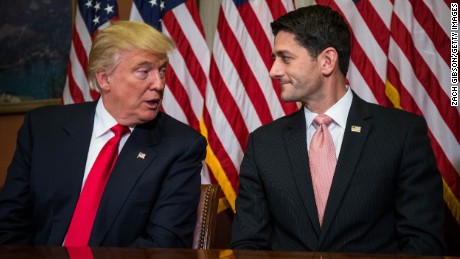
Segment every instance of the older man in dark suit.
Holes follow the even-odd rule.
[[[250,249],[328,251],[377,253],[444,254],[442,182],[427,133],[426,123],[422,117],[392,108],[387,108],[365,102],[356,95],[346,83],[345,76],[347,72],[350,54],[350,31],[342,17],[336,12],[325,6],[309,6],[286,14],[271,24],[275,39],[273,53],[274,62],[270,72],[271,77],[281,82],[281,100],[301,102],[304,106],[298,111],[259,128],[250,135],[239,175],[240,182],[233,226],[232,247],[236,249]]]
[[[165,70],[168,62],[167,53],[175,47],[172,41],[147,24],[123,21],[118,22],[99,32],[93,43],[89,59],[88,76],[91,88],[100,91],[101,97],[97,102],[39,108],[27,114],[23,125],[19,132],[16,151],[0,196],[0,244],[87,246],[190,247],[196,219],[196,211],[200,193],[200,172],[205,155],[206,141],[198,132],[160,111],[165,83]]]

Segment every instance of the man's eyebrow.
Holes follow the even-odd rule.
[[[153,63],[149,61],[145,60],[143,61],[141,61],[135,64],[135,67],[149,66],[153,66]]]
[[[161,63],[160,67],[165,67],[169,64],[169,60],[163,60]]]
[[[150,61],[143,61],[139,63],[135,66],[137,67],[144,66],[155,67],[156,64]],[[167,66],[169,62],[167,61],[169,60],[164,60],[157,62],[159,68],[161,68]]]
[[[282,56],[285,55],[290,54],[290,52],[285,50],[277,50],[279,51],[272,52],[272,57],[278,56]]]

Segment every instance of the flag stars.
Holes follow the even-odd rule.
[[[148,1],[153,9],[154,6],[158,6],[158,1],[156,0],[150,0]],[[165,2],[167,1],[162,1],[160,0],[160,6],[159,4],[160,10],[163,10],[165,7]]]
[[[157,0],[150,0],[149,3],[151,4],[151,8],[152,7],[157,5]]]
[[[96,6],[95,4],[94,8],[96,11],[96,12],[100,10],[102,8],[100,7],[101,3],[100,2],[96,2]]]
[[[108,17],[109,15],[109,14],[114,12],[113,8],[115,7],[113,6],[112,6],[108,4],[107,3],[107,7],[103,9],[106,11],[107,15]]]
[[[85,5],[88,9],[92,7],[92,0],[88,0]]]
[[[100,17],[96,15],[94,19],[93,18],[93,23],[96,25],[100,23],[99,19]]]

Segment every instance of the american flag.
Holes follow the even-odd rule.
[[[142,21],[153,26],[174,40],[177,48],[169,55],[169,65],[166,72],[166,87],[163,102],[163,110],[170,115],[191,126],[197,130],[200,130],[200,123],[204,102],[204,98],[207,81],[207,75],[209,68],[209,49],[206,43],[204,33],[195,0],[134,0],[131,9],[130,20],[138,21]]]
[[[118,19],[118,9],[116,0],[78,0],[76,4],[75,22],[73,28],[72,40],[67,71],[67,77],[63,92],[62,101],[65,104],[76,103],[95,100],[100,95],[95,91],[90,91],[87,79],[87,68],[88,58],[93,38],[94,38],[98,31],[110,25],[110,22]]]
[[[292,0],[249,1],[245,0],[222,0],[220,8],[216,34],[215,34],[209,75],[210,81],[206,93],[204,115],[205,129],[204,133],[207,137],[209,146],[206,161],[215,179],[221,186],[230,206],[233,210],[237,191],[239,166],[244,153],[248,134],[258,127],[284,115],[297,110],[298,106],[294,103],[283,103],[280,99],[280,86],[269,77],[269,70],[272,63],[271,50],[273,43],[273,38],[270,26],[270,22],[289,11],[295,9]]]
[[[450,15],[451,0],[356,0],[352,1],[330,0],[316,0],[317,4],[327,5],[343,14],[352,29],[352,49],[350,67],[347,77],[353,90],[366,100],[386,106],[392,106],[422,115],[427,121],[431,142],[443,180],[445,202],[458,222],[460,222],[460,107],[450,106],[450,44],[451,40],[450,27]]]

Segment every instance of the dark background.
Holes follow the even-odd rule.
[[[65,83],[67,62],[70,49],[72,22],[72,1],[46,0],[0,0],[0,95],[5,94],[19,97],[23,100],[36,100],[56,98],[60,98]]]

